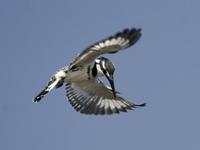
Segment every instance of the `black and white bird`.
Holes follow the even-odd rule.
[[[87,48],[68,66],[66,66],[58,71],[53,75],[48,83],[44,89],[34,98],[34,102],[39,102],[47,93],[56,88],[61,87],[66,82],[66,95],[70,103],[75,109],[81,113],[86,114],[96,114],[94,115],[103,114],[110,114],[122,112],[125,112],[134,108],[139,107],[145,106],[145,103],[139,105],[132,102],[126,100],[120,96],[119,97],[119,92],[116,92],[115,88],[113,75],[114,75],[115,68],[112,62],[108,59],[100,56],[107,53],[115,53],[119,51],[127,48],[131,46],[137,42],[141,36],[141,29],[132,28],[130,29],[125,29],[121,32],[119,32],[114,35],[104,39],[92,45]],[[97,78],[101,76],[105,76],[108,80],[111,87],[107,86]]]

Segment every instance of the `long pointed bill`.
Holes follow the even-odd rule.
[[[111,86],[114,98],[116,98],[116,93],[114,84],[114,80],[113,75],[109,75],[111,76],[106,76]]]

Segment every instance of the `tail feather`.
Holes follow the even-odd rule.
[[[45,89],[40,92],[34,99],[33,102],[39,102],[45,95],[49,93],[49,89],[48,91],[46,87]]]
[[[38,102],[47,94],[52,90],[55,88],[58,88],[62,86],[64,82],[65,76],[65,72],[62,70],[58,71],[54,76],[52,76],[47,85],[34,99],[33,102]]]

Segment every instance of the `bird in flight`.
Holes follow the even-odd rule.
[[[116,53],[121,50],[125,49],[133,45],[138,41],[141,36],[141,29],[133,28],[129,29],[127,28],[122,31],[93,44],[80,53],[69,66],[66,66],[57,71],[50,79],[48,83],[42,91],[35,97],[33,101],[37,102],[41,101],[44,96],[52,90],[61,87],[66,82],[66,96],[71,104],[75,110],[83,114],[93,114],[98,115],[119,113],[122,112],[127,112],[127,110],[131,110],[137,107],[141,107],[145,106],[145,103],[141,104],[136,104],[132,102],[128,101],[121,97],[115,89],[114,80],[114,75],[115,67],[111,61],[107,58],[101,56],[101,55],[110,53],[111,54]],[[98,77],[106,77],[110,85],[110,86],[104,84]]]

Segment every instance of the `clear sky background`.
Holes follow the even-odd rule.
[[[74,0],[0,0],[0,63],[1,73],[0,80],[1,84],[0,113],[0,150],[81,150],[113,150],[131,149],[140,150],[200,150],[200,145],[200,53],[200,4],[199,0],[125,0],[121,1],[111,0],[103,0],[99,1],[89,0],[78,1]],[[138,109],[118,115],[106,116],[88,116],[77,113],[70,105],[65,97],[65,87],[51,92],[40,104],[33,104],[32,99],[44,86],[54,72],[72,61],[77,54],[92,43],[122,30],[127,27],[142,27],[143,36],[137,44],[123,52],[106,56],[112,60],[116,67],[115,77],[117,90],[121,92],[123,97],[136,103],[147,102],[147,107]]]

